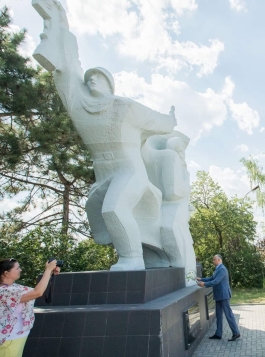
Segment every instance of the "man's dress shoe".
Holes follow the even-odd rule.
[[[209,339],[221,339],[221,337],[216,335],[215,333],[214,335],[209,337]]]
[[[231,338],[227,340],[230,341],[234,341],[241,336],[239,335],[241,334],[233,334]]]

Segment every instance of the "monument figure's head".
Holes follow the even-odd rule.
[[[111,73],[105,69],[101,67],[96,67],[88,70],[86,72],[84,76],[84,81],[86,85],[87,85],[92,96],[98,96],[105,95],[114,94],[115,88],[114,79]]]

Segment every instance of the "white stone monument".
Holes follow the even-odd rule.
[[[181,133],[174,131],[176,124],[173,106],[169,115],[161,114],[132,100],[114,95],[115,88],[113,76],[105,69],[100,67],[89,69],[84,75],[79,61],[76,37],[70,32],[65,11],[57,0],[33,0],[32,4],[44,20],[44,32],[40,35],[41,41],[33,56],[45,69],[52,72],[57,90],[78,132],[92,156],[96,180],[89,193],[86,210],[93,236],[97,244],[113,244],[119,256],[118,263],[112,266],[110,270],[139,270],[148,267],[167,267],[172,266],[185,267],[186,286],[195,284],[192,278],[196,270],[196,265],[192,241],[188,226],[189,214],[188,206],[190,189],[188,172],[185,161],[185,152],[189,139]]]

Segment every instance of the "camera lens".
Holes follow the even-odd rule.
[[[64,263],[64,261],[62,260],[58,260],[54,258],[49,258],[48,262],[50,262],[54,260],[57,260],[57,262],[56,266],[61,267],[59,268],[63,267]]]
[[[63,267],[64,263],[64,261],[62,260],[57,260],[57,264],[55,264],[59,267]]]

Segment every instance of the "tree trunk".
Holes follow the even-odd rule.
[[[71,185],[68,184],[64,185],[63,202],[63,211],[62,224],[61,233],[63,234],[67,234],[68,232],[69,226],[69,222],[70,196],[70,186]]]
[[[217,226],[215,222],[213,222],[215,228],[218,235],[220,248],[222,251],[223,245],[223,241],[222,232]]]

